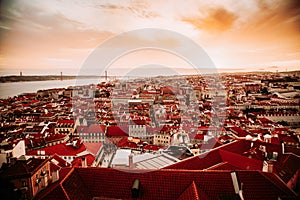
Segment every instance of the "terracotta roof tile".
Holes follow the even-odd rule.
[[[229,128],[229,130],[230,130],[239,137],[246,137],[248,133],[241,128],[239,127],[234,126],[234,127]]]
[[[62,186],[57,183],[50,185],[50,187],[47,187],[46,192],[38,193],[34,198],[34,199],[53,200],[69,200],[69,198],[64,192]]]
[[[92,199],[92,197],[89,192],[89,187],[86,185],[85,184],[81,176],[79,175],[77,170],[75,170],[65,178],[62,184],[63,187],[69,198],[70,199]],[[85,180],[87,178],[86,176]],[[97,187],[96,184],[95,186]]]
[[[189,188],[185,189],[183,193],[182,193],[178,199],[179,200],[200,200],[197,187],[194,181],[187,187]],[[207,195],[205,199],[205,197],[201,197],[201,200],[206,199],[208,199]]]
[[[230,171],[209,171],[187,170],[163,170],[151,171],[137,170],[131,171],[117,170],[109,168],[76,168],[67,175],[56,188],[60,192],[55,192],[58,196],[63,195],[62,190],[67,194],[70,199],[91,199],[94,197],[99,197],[105,199],[133,199],[131,191],[134,180],[138,179],[140,183],[140,191],[137,199],[162,199],[167,200],[180,199],[221,199],[225,197],[234,197],[238,196],[235,194]],[[240,185],[242,182],[243,188],[243,193],[244,199],[260,199],[269,200],[284,196],[293,198],[297,197],[285,184],[272,174],[268,173],[263,173],[256,171],[238,171],[236,172]],[[55,189],[49,195],[54,193]],[[46,194],[45,199],[48,199]],[[62,189],[57,187],[62,187]]]
[[[105,125],[93,124],[89,126],[88,131],[90,133],[105,133],[106,129],[106,126]]]
[[[87,166],[91,166],[95,159],[95,156],[91,155],[92,154],[88,154],[86,155],[85,155],[78,157],[73,160],[71,164],[73,165],[71,166],[81,167],[85,167],[83,166],[82,165],[82,158],[85,158],[86,160],[86,162]]]
[[[103,143],[99,142],[90,143],[86,142],[85,141],[84,145],[88,151],[95,155],[97,154],[102,147],[103,145]]]
[[[294,175],[300,168],[300,157],[297,156],[293,154],[285,154],[281,156],[277,163],[275,163],[276,174],[287,184]]]
[[[84,145],[80,145],[79,148],[73,147],[73,145],[71,144],[70,144],[63,143],[59,144],[43,148],[41,148],[37,150],[31,150],[26,152],[26,155],[38,155],[38,151],[45,151],[45,155],[52,155],[56,154],[60,156],[75,156],[81,152],[82,152],[87,149],[86,148]]]
[[[229,152],[221,149],[219,150],[222,160],[229,163],[234,166],[235,166],[239,169],[252,170],[261,170],[263,165],[263,161],[258,160],[249,158],[245,156],[240,155],[235,153]]]
[[[181,169],[196,170],[200,170],[208,168],[221,162],[222,162],[222,159],[219,153],[219,151],[211,151],[198,156],[193,156],[195,157],[188,158],[182,161],[166,167],[166,169]]]
[[[106,133],[108,137],[123,137],[128,136],[128,126],[121,126],[123,127],[115,126],[108,126],[107,129],[107,133]]]

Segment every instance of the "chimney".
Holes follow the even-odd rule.
[[[138,198],[139,194],[140,187],[140,183],[138,179],[135,179],[133,184],[132,187],[131,191],[132,193],[132,198]]]
[[[86,168],[87,166],[87,164],[86,157],[82,157],[81,160],[81,166]]]
[[[133,158],[133,154],[132,152],[129,156],[129,168],[132,169],[134,168]]]
[[[231,172],[231,176],[234,188],[236,194],[240,193],[239,192],[239,185],[237,177],[236,172]]]
[[[277,161],[272,159],[270,159],[272,160],[264,161],[264,166],[263,171],[271,173],[273,173],[274,165],[274,163]]]
[[[238,178],[236,172],[232,171],[234,172],[231,172],[231,178],[233,183],[235,194],[239,195],[240,199],[243,200],[244,200],[243,196],[242,185],[244,184],[241,184],[241,190],[240,188]]]
[[[273,171],[273,163],[269,162],[268,165],[268,172],[272,173]]]
[[[282,141],[282,154],[285,154],[285,145]]]

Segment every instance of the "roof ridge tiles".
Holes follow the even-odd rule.
[[[65,196],[68,200],[71,200],[67,192],[63,186],[63,184],[69,177],[73,172],[74,170],[74,168],[71,168],[71,169],[67,174],[59,183],[59,188],[60,186]]]
[[[197,186],[195,182],[196,181],[192,181],[192,183],[184,190],[183,191],[180,195],[178,199],[178,200],[182,199],[186,199],[186,197],[191,198],[193,198],[195,200],[200,200]]]
[[[68,194],[62,184],[61,182],[60,185],[60,186],[65,196],[68,200],[71,200]]]
[[[67,189],[69,190],[68,188],[64,188],[63,184],[65,183],[68,187],[68,181],[71,180],[74,176],[78,179],[79,179],[82,184],[84,188],[89,188],[86,185],[84,179],[81,175],[77,170],[78,169],[83,167],[74,166],[74,168],[73,166],[71,171],[70,169],[70,171],[61,182],[61,186],[63,187],[65,193],[66,191],[67,193]],[[88,196],[85,198],[90,199],[89,197],[93,197],[92,196],[89,191],[88,189],[86,191]],[[71,193],[71,198],[68,196],[69,199],[74,199],[74,196],[73,198],[71,192],[70,195]],[[72,175],[73,177],[71,177]]]
[[[75,172],[74,168],[75,170],[75,167],[72,167],[71,169],[66,175],[60,182],[61,187],[62,185],[65,181],[73,172],[74,170]]]
[[[227,161],[223,161],[223,162],[218,163],[214,165],[212,165],[212,166],[205,169],[203,170],[214,170],[214,168],[221,166],[228,163]]]

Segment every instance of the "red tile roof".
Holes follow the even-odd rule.
[[[71,164],[72,164],[72,166],[80,167],[84,167],[82,165],[82,159],[85,158],[86,160],[86,162],[87,166],[91,166],[93,163],[95,159],[95,156],[91,154],[86,154],[88,155],[83,155],[74,159]]]
[[[105,125],[93,124],[89,126],[88,131],[90,133],[105,133],[106,129],[106,126]]]
[[[58,170],[62,168],[69,167],[71,166],[71,164],[67,162],[59,156],[56,154],[55,154],[51,156],[50,161],[50,171],[54,171]]]
[[[73,147],[73,145],[72,144],[62,143],[60,144],[59,144],[52,146],[41,148],[37,150],[31,150],[26,152],[26,155],[33,155],[37,156],[38,155],[38,151],[45,151],[45,155],[52,155],[56,154],[60,156],[75,156],[80,153],[86,150],[86,148],[84,145],[80,145],[79,148]]]
[[[223,162],[226,162],[235,167],[235,169],[256,170],[261,170],[263,162],[259,160],[251,159],[242,154],[250,149],[250,143],[244,140],[239,140],[241,141],[236,141],[219,147],[212,150],[206,153],[186,159],[182,161],[166,167],[166,169],[183,169],[196,170],[206,169],[219,164]]]
[[[57,124],[75,124],[75,121],[74,120],[70,120],[64,119],[65,120],[61,119],[57,121]]]
[[[78,134],[79,133],[87,133],[89,128],[88,126],[77,126],[76,130]]]
[[[138,148],[138,144],[134,142],[128,140],[128,137],[125,137],[123,138],[118,142],[117,147],[122,148]]]
[[[84,145],[88,151],[95,155],[97,154],[102,147],[103,145],[104,144],[100,142],[90,143],[86,142],[88,143],[84,143]]]
[[[143,146],[143,148],[144,150],[157,151],[162,148],[164,147],[160,146],[148,144],[148,145]]]
[[[207,168],[207,170],[228,170],[232,171],[235,170],[242,170],[236,166],[234,166],[227,162],[222,162],[220,163],[219,163],[211,167]]]
[[[212,151],[200,155],[189,158],[186,159],[182,161],[166,167],[166,169],[181,169],[196,170],[200,170],[208,168],[221,162],[222,162],[222,159],[219,153],[219,151]]]
[[[129,171],[110,169],[112,168],[75,168],[54,188],[50,191],[44,190],[47,194],[42,196],[44,200],[50,199],[55,195],[57,200],[67,197],[70,199],[90,199],[97,197],[104,199],[133,199],[131,191],[134,180],[138,179],[140,183],[140,191],[137,199],[162,199],[166,200],[181,199],[220,199],[221,197],[228,196],[232,197],[236,196],[233,185],[230,171],[218,171],[160,170],[150,172],[142,170]],[[272,200],[282,196],[296,198],[296,195],[282,182],[278,178],[272,174],[255,171],[236,171],[239,183],[243,183],[243,193],[244,199],[257,199]]]
[[[279,140],[287,143],[296,144],[294,145],[299,144],[299,140],[298,140],[297,136],[292,136],[280,134],[281,135],[278,135]]]
[[[281,156],[277,163],[276,162],[274,167],[276,170],[276,172],[275,172],[286,184],[293,177],[298,170],[300,170],[300,157],[293,154],[285,154]]]
[[[231,164],[232,165],[237,167],[237,169],[256,170],[261,170],[263,165],[263,161],[259,160],[252,159],[245,156],[240,155],[235,153],[229,152],[221,149],[219,150],[222,160]]]
[[[28,175],[31,176],[47,162],[50,160],[48,159],[41,159],[35,158],[31,158],[27,160],[16,160],[16,162],[9,167],[5,169],[3,175],[6,177],[27,177]]]
[[[229,130],[231,131],[239,137],[245,137],[249,134],[241,128],[239,127],[233,126],[235,127],[230,127]]]
[[[128,126],[121,126],[123,127],[115,126],[108,126],[107,129],[107,133],[106,133],[108,137],[123,137],[128,136]]]
[[[46,138],[45,136],[45,141],[48,142],[57,141],[58,140],[62,140],[67,137],[65,134],[49,134]]]
[[[253,147],[255,148],[252,148],[242,154],[245,156],[253,158],[257,160],[265,160],[265,156],[264,156],[262,151],[257,147]]]
[[[200,200],[200,197],[199,196],[197,187],[194,181],[188,186],[188,188],[184,190],[184,191],[180,196],[178,199],[179,200],[188,200],[186,199]],[[209,199],[208,197],[204,198],[205,197],[201,196],[201,200],[205,199]]]
[[[258,119],[261,123],[265,124],[269,123],[273,124],[274,122],[268,119],[263,117],[264,118],[260,118]]]
[[[201,144],[200,149],[203,150],[208,150],[213,149],[222,145],[222,143],[216,138],[214,137],[210,139],[205,143]]]

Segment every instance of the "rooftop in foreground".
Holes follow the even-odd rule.
[[[250,199],[296,199],[296,194],[291,190],[275,175],[271,173],[256,171],[238,171],[232,172],[228,170],[222,171],[183,170],[175,170],[165,169],[154,171],[136,170],[132,171],[126,170],[119,170],[108,168],[73,168],[67,176],[56,187],[39,194],[35,199],[63,199],[162,199],[166,200],[183,199],[241,199],[240,195],[236,192],[235,188],[239,188],[238,191],[242,192],[243,199]],[[235,185],[232,177],[236,177],[237,183]]]

